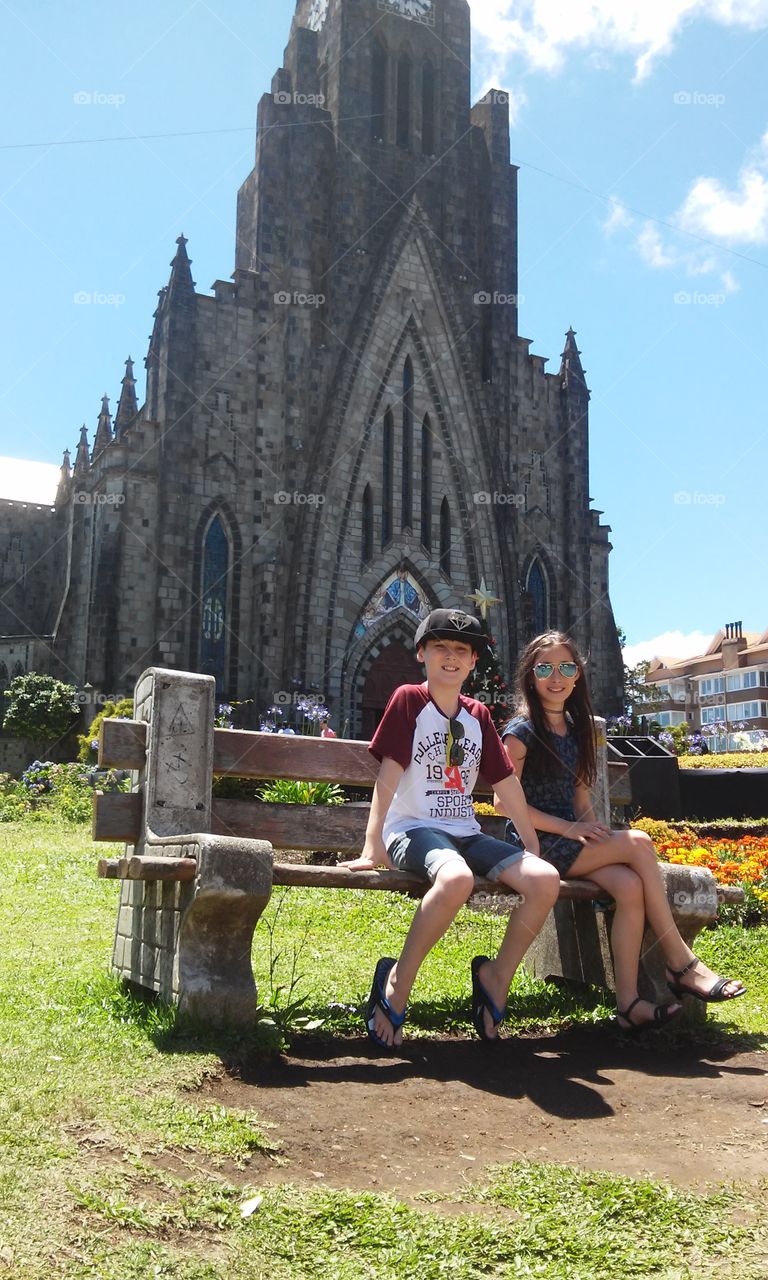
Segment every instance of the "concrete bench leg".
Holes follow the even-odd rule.
[[[257,991],[251,964],[251,953],[254,929],[270,898],[272,887],[272,849],[266,842],[251,841],[252,851],[222,847],[235,842],[224,838],[209,837],[200,852],[194,899],[181,917],[178,941],[178,996],[180,1010],[214,1025],[228,1023],[243,1028],[253,1025],[256,1019]]]
[[[256,1021],[257,991],[251,964],[251,952],[254,929],[272,894],[272,849],[269,843],[203,835],[187,837],[183,844],[166,842],[152,851],[158,856],[195,857],[199,868],[194,884],[125,882],[123,886],[113,960],[114,971],[131,986],[178,1005],[180,1010],[215,1026],[230,1024],[246,1029]]]

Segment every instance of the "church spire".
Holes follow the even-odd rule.
[[[171,264],[172,269],[169,284],[169,292],[172,297],[187,294],[194,294],[195,286],[191,272],[191,264],[186,248],[188,242],[182,233],[177,239],[178,250]]]
[[[80,438],[77,450],[74,470],[73,475],[80,476],[87,472],[90,466],[90,457],[87,430],[84,424],[81,429]]]
[[[71,480],[70,452],[67,448],[64,452],[57,489],[56,500],[57,506],[67,495]]]
[[[93,457],[95,458],[112,440],[112,431],[111,416],[109,408],[109,400],[106,394],[102,397],[101,411],[99,415],[97,429],[94,444]]]
[[[136,392],[136,383],[133,373],[134,364],[130,356],[125,363],[126,372],[122,382],[122,389],[119,401],[114,425],[115,433],[115,439],[120,439],[125,430],[138,414],[138,406]]]
[[[563,352],[560,372],[563,390],[570,391],[588,392],[586,387],[585,372],[581,360],[581,353],[577,346],[575,339],[575,332],[571,326],[567,332],[565,348]]]

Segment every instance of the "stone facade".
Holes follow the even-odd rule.
[[[570,630],[589,653],[596,706],[605,715],[621,707],[621,657],[608,592],[609,530],[589,507],[589,394],[574,333],[569,331],[559,371],[551,375],[518,332],[517,171],[510,163],[508,99],[494,90],[473,107],[470,101],[470,26],[467,0],[433,0],[414,20],[382,0],[298,0],[283,67],[259,105],[255,168],[238,195],[235,273],[206,296],[196,292],[184,237],[180,237],[168,285],[161,291],[148,353],[146,399],[140,408],[130,361],[114,423],[104,400],[92,451],[83,430],[73,470],[66,458],[55,510],[37,523],[48,538],[47,585],[30,600],[25,622],[31,634],[50,635],[50,669],[74,683],[124,695],[148,665],[211,673],[220,697],[252,701],[257,712],[301,689],[324,694],[337,729],[362,733],[364,688],[385,688],[372,677],[390,642],[408,645],[426,609],[464,606],[482,584],[503,603],[491,609],[490,624],[507,671],[526,639],[547,624]],[[19,528],[0,526],[33,563],[38,549],[20,516]]]

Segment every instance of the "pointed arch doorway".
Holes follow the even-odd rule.
[[[397,640],[393,640],[376,658],[369,670],[364,684],[361,702],[362,708],[362,736],[364,741],[371,740],[391,696],[398,687],[404,684],[421,684],[424,679],[424,669],[417,661],[413,651]]]

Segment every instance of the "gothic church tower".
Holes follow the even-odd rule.
[[[114,426],[103,403],[92,458],[85,440],[56,516],[69,557],[53,647],[63,666],[99,688],[125,692],[149,663],[211,672],[223,697],[253,699],[261,710],[296,689],[320,692],[331,705],[334,726],[367,737],[396,683],[420,677],[410,651],[419,619],[435,606],[474,608],[471,598],[496,597],[488,618],[506,668],[532,634],[550,625],[571,630],[590,655],[596,703],[604,714],[620,706],[621,658],[608,593],[609,531],[589,505],[588,389],[573,331],[569,332],[560,370],[551,376],[518,332],[517,169],[511,165],[508,98],[496,90],[470,105],[470,15],[467,0],[298,0],[282,68],[259,105],[255,168],[238,193],[235,273],[207,295],[196,292],[186,241],[180,236],[168,286],[161,292],[147,359],[146,402],[138,408],[131,364]],[[74,487],[93,499],[75,506]]]

